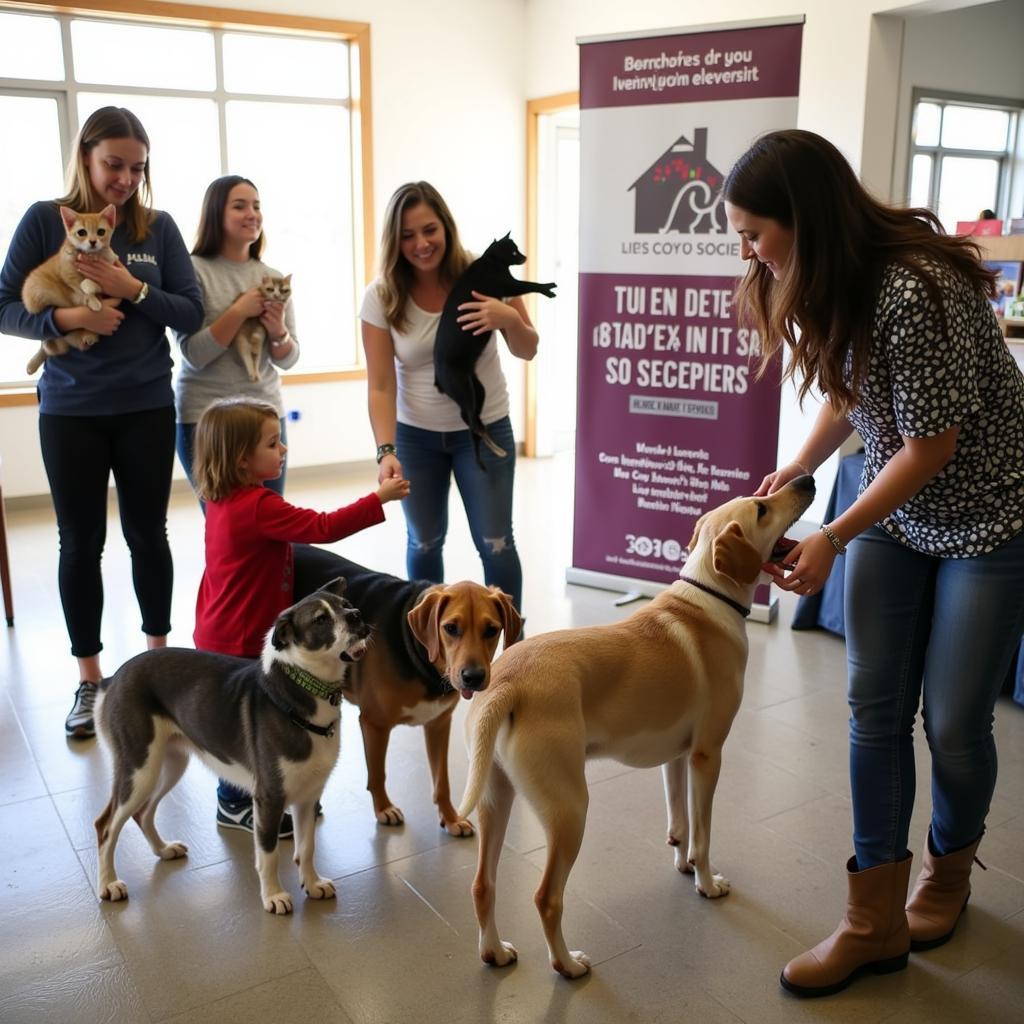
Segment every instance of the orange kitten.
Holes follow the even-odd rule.
[[[80,253],[92,255],[112,263],[118,258],[109,245],[116,223],[116,208],[111,204],[98,213],[77,213],[64,206],[60,210],[67,237],[57,252],[27,276],[22,289],[22,299],[29,313],[39,313],[52,306],[65,308],[84,305],[95,312],[103,308],[98,295],[100,288],[98,284],[82,276],[75,268],[75,258]],[[88,349],[98,340],[98,334],[79,328],[63,336],[45,340],[27,365],[27,373],[34,373],[48,357],[65,354],[72,347],[81,351]]]
[[[260,359],[263,343],[266,338],[266,332],[258,318],[249,318],[242,325],[231,342],[248,373],[250,380],[257,381],[261,378]],[[287,303],[291,293],[291,274],[284,277],[264,276],[258,287],[265,300]]]

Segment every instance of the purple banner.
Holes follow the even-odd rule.
[[[684,549],[697,517],[737,495],[749,494],[775,462],[778,434],[778,372],[754,379],[761,344],[756,331],[737,327],[732,306],[735,278],[581,274],[575,521],[573,565],[578,568],[668,583],[678,576]]]
[[[795,125],[802,25],[788,24],[668,36],[587,43],[581,47],[581,183],[578,377],[573,564],[570,580],[601,583],[589,573],[666,585],[678,577],[696,520],[711,508],[752,491],[775,465],[778,445],[780,374],[777,366],[756,379],[762,345],[756,331],[737,325],[734,306],[735,288],[744,271],[736,235],[729,229],[719,192],[730,167],[758,133]],[[622,88],[622,74],[648,76],[644,87]],[[693,77],[714,68],[736,73],[731,80]],[[686,66],[690,77],[662,83],[650,76],[681,74]],[[687,56],[700,56],[702,72]]]

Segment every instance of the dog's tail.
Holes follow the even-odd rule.
[[[515,691],[513,686],[507,684],[488,691],[485,701],[485,708],[475,720],[470,740],[469,769],[466,785],[458,812],[461,817],[466,817],[479,803],[489,776],[500,729],[511,713],[515,703]]]

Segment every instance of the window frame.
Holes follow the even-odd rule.
[[[72,73],[71,19],[113,20],[177,28],[195,28],[215,32],[246,32],[342,40],[350,45],[350,95],[346,101],[299,97],[269,97],[289,102],[347,104],[351,122],[350,145],[351,151],[353,251],[357,279],[368,285],[375,259],[375,242],[373,194],[370,24],[306,16],[141,0],[79,0],[70,4],[46,2],[42,0],[0,0],[0,12],[35,14],[59,17],[63,47],[64,80],[0,78],[0,89],[3,93],[56,98],[63,154],[68,154],[78,127],[77,100],[78,92],[111,91],[128,94],[211,97],[211,92],[76,82]],[[356,337],[354,364],[337,370],[281,375],[284,385],[365,379],[366,371],[361,348]],[[262,95],[225,91],[220,46],[216,45],[217,83],[212,95],[218,105],[222,167],[226,157],[225,105],[228,98],[267,99]],[[37,402],[35,385],[0,382],[0,406],[33,405]]]
[[[958,157],[997,160],[999,164],[995,213],[1003,218],[1017,189],[1015,179],[1020,174],[1019,170],[1024,142],[1024,100],[953,92],[941,90],[916,87],[912,91],[910,117],[910,141],[906,172],[906,195],[910,197],[913,178],[914,158],[919,155],[926,155],[932,158],[932,172],[929,183],[927,207],[937,213],[941,179],[941,167],[944,157]],[[943,146],[941,142],[941,119],[938,143],[929,146],[917,144],[916,135],[916,113],[920,103],[932,103],[944,108],[950,106],[976,107],[1003,111],[1010,115],[1006,148],[1002,150],[978,150]],[[947,230],[952,231],[956,225],[946,225]]]

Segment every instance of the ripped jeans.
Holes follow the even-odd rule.
[[[465,508],[472,538],[483,564],[485,583],[498,586],[513,598],[516,608],[522,611],[522,570],[512,531],[512,514],[515,461],[515,441],[508,416],[488,425],[488,432],[508,454],[503,459],[496,456],[482,443],[480,449],[486,472],[477,465],[469,429],[449,432],[432,431],[397,423],[396,446],[403,473],[411,483],[410,495],[402,501],[407,527],[407,571],[409,579],[444,581],[443,549],[448,527],[448,509],[451,478],[453,474]]]

